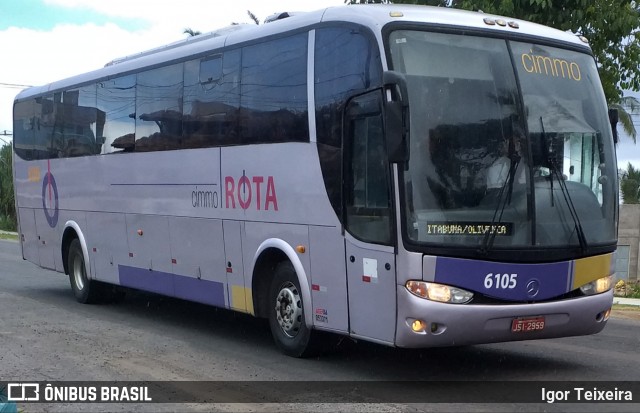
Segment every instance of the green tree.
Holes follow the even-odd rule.
[[[260,23],[260,22],[256,15],[254,14],[249,10],[247,10],[247,13],[251,20],[257,25],[261,24]]]
[[[6,144],[0,150],[0,229],[10,230],[14,230],[17,228],[17,224],[15,208],[15,202],[13,186],[12,163],[12,150],[11,145]]]
[[[183,34],[187,34],[191,37],[196,36],[201,34],[201,32],[199,31],[194,30],[190,28],[185,28],[183,32]]]
[[[621,98],[619,102],[611,103],[610,107],[618,110],[619,116],[619,122],[622,126],[624,130],[636,144],[637,133],[632,115],[640,113],[640,102],[637,98],[629,96]]]
[[[377,0],[345,0],[345,4],[388,4],[395,3],[423,5],[436,6],[442,6],[455,7],[459,1],[457,0],[407,0],[403,1]]]
[[[625,204],[640,204],[640,169],[634,168],[632,164],[628,163],[626,171],[623,171],[620,177],[620,186],[623,202]]]
[[[608,104],[622,104],[623,90],[640,91],[640,4],[633,0],[462,0],[459,7],[470,10],[482,10],[487,13],[493,13],[517,18],[534,22],[583,35],[588,39],[596,60]]]

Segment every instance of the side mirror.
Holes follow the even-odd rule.
[[[385,108],[385,132],[388,160],[392,163],[401,163],[408,162],[409,158],[409,122],[408,97],[406,79],[404,75],[398,72],[392,71],[387,71],[383,73],[384,92],[385,98],[384,104]]]
[[[609,108],[608,113],[613,135],[614,143],[617,144],[618,142],[617,124],[619,121],[619,114],[618,109],[613,108]]]

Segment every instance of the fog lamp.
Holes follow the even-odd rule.
[[[424,321],[420,320],[414,320],[411,326],[413,331],[416,332],[422,332],[424,331],[426,327],[426,323]]]

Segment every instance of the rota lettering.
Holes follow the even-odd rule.
[[[276,190],[273,176],[256,176],[250,177],[244,174],[236,181],[232,176],[225,176],[225,204],[227,209],[233,209],[240,208],[245,210],[249,209],[278,211],[278,206]],[[266,188],[263,187],[266,179]]]

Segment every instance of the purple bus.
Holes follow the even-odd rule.
[[[16,198],[23,258],[39,266],[68,274],[74,295],[82,304],[103,301],[127,287],[217,306],[268,319],[276,345],[289,356],[304,357],[320,347],[319,334],[331,333],[398,347],[448,346],[593,334],[604,329],[612,304],[613,255],[617,239],[618,190],[613,133],[597,69],[586,39],[525,21],[451,9],[398,5],[341,6],[297,15],[283,13],[262,26],[235,26],[111,62],[99,70],[20,92],[14,103],[14,167]]]

